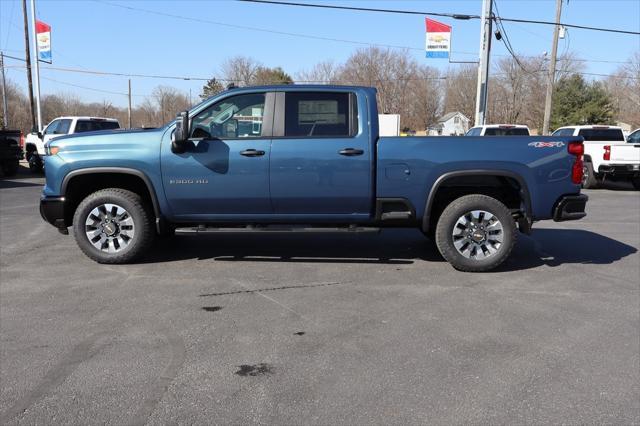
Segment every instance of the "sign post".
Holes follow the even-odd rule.
[[[448,59],[450,54],[451,36],[451,26],[442,23],[425,17],[426,27],[426,58],[439,58]]]

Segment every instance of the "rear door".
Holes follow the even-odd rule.
[[[358,111],[365,111],[365,101],[359,105],[357,95],[351,92],[326,92],[322,91],[290,92],[276,93],[276,116],[271,150],[270,173],[270,183],[271,197],[274,213],[278,215],[321,215],[329,219],[355,221],[369,217],[373,204],[371,175],[372,147],[366,125]]]

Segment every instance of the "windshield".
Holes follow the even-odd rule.
[[[484,135],[487,136],[529,136],[529,131],[525,128],[487,128]]]
[[[607,128],[601,129],[594,128],[592,129],[581,129],[578,135],[583,137],[585,141],[617,141],[624,142],[625,140],[624,135],[621,129],[611,129]]]

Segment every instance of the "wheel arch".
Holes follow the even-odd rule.
[[[505,170],[481,169],[474,169],[472,170],[464,170],[448,172],[443,174],[438,177],[432,186],[426,201],[422,221],[422,228],[423,232],[429,232],[432,227],[432,220],[434,204],[439,190],[449,181],[456,178],[473,177],[475,176],[505,178],[511,179],[517,183],[520,200],[524,206],[523,213],[530,227],[532,215],[531,195],[527,184],[523,177],[517,173]]]
[[[66,175],[62,182],[60,192],[66,198],[69,203],[66,207],[65,218],[65,223],[69,214],[73,216],[75,209],[80,202],[83,194],[92,192],[109,187],[119,187],[125,189],[135,189],[135,192],[143,192],[140,195],[149,201],[153,209],[155,218],[156,228],[159,233],[163,230],[161,228],[162,216],[157,195],[150,179],[144,172],[135,169],[118,167],[92,167],[73,170]],[[93,183],[93,187],[85,188],[76,194],[68,192],[77,190],[76,186],[79,185],[75,182],[86,182]],[[108,178],[113,185],[107,184],[104,180]],[[135,177],[136,181],[129,181],[130,177]]]

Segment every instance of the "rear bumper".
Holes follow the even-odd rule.
[[[65,223],[65,197],[56,197],[42,196],[40,202],[40,213],[42,218],[47,222],[58,228],[59,232],[68,233],[66,224]]]
[[[588,200],[588,196],[583,194],[577,195],[569,195],[561,197],[556,204],[553,216],[553,220],[559,222],[561,221],[576,220],[580,219],[586,216],[585,208]]]
[[[598,169],[598,173],[619,176],[628,176],[633,177],[640,176],[640,162],[635,164],[614,164],[600,165]]]

